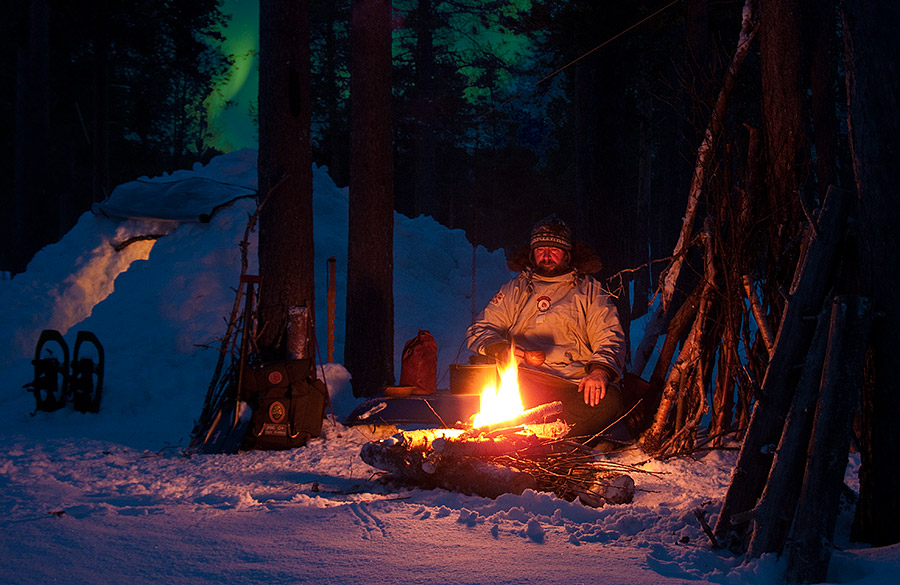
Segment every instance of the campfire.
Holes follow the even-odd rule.
[[[515,359],[514,351],[511,347],[510,357],[505,367],[500,367],[499,384],[489,383],[481,391],[480,411],[474,417],[473,426],[477,427],[509,420],[516,418],[525,411],[519,391],[518,378],[518,365]]]
[[[511,349],[510,361],[499,371],[499,384],[488,383],[481,392],[480,409],[471,421],[457,423],[454,428],[403,430],[388,438],[364,445],[360,457],[369,464],[389,474],[393,479],[427,488],[440,488],[488,497],[496,497],[504,493],[521,493],[527,489],[552,492],[567,500],[580,499],[582,503],[596,507],[609,503],[626,503],[632,500],[635,481],[626,473],[637,470],[598,458],[590,448],[564,437],[570,430],[565,423],[557,419],[562,410],[562,403],[554,402],[527,409],[523,407],[518,382],[518,364]]]

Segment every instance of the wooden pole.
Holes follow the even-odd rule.
[[[814,320],[807,319],[820,311],[828,285],[832,278],[835,257],[844,228],[845,215],[843,211],[848,198],[847,191],[832,187],[828,192],[819,215],[816,229],[810,229],[812,235],[806,244],[803,257],[799,262],[789,300],[784,310],[771,359],[752,415],[715,529],[715,535],[719,542],[726,543],[731,540],[731,532],[740,541],[746,530],[746,523],[735,521],[755,507],[766,483],[774,452],[766,446],[777,444],[783,430],[784,420],[790,407],[799,373],[794,374],[797,365],[802,364],[814,332]]]
[[[816,410],[813,436],[810,444],[808,462],[804,478],[785,579],[790,583],[818,583],[825,582],[833,544],[833,538],[850,446],[853,422],[859,399],[868,340],[874,312],[871,299],[855,296],[840,296],[834,300],[820,396]]]
[[[336,289],[335,278],[335,269],[336,259],[331,256],[328,261],[327,296],[326,300],[327,312],[327,363],[334,363],[335,328]]]
[[[822,308],[806,360],[775,456],[763,494],[754,511],[754,528],[748,551],[747,558],[759,558],[762,554],[774,552],[781,554],[794,519],[806,462],[806,456],[812,432],[815,409],[819,393],[828,337],[829,320],[827,308]]]

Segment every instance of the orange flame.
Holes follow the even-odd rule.
[[[517,375],[518,367],[513,348],[511,348],[509,361],[505,367],[501,369],[499,387],[493,383],[487,384],[483,389],[480,400],[480,412],[474,417],[473,426],[477,427],[511,419],[523,413],[524,409],[519,392]]]

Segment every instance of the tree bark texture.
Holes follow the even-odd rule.
[[[798,218],[800,191],[811,178],[808,118],[807,90],[809,86],[808,55],[803,42],[803,2],[799,0],[761,0],[761,17],[762,27],[760,49],[764,135],[768,165],[767,186],[771,207],[782,220],[781,229],[794,229],[790,223]]]
[[[310,130],[309,51],[308,3],[291,0],[260,0],[260,65],[258,178],[260,202],[263,206],[260,217],[259,249],[260,285],[259,316],[261,331],[259,342],[264,358],[279,359],[284,357],[284,337],[290,306],[304,306],[314,315],[314,256]]]
[[[789,583],[819,583],[825,581],[832,550],[834,533],[851,439],[853,420],[858,404],[868,338],[873,316],[871,299],[853,296],[836,297],[832,309],[827,348],[819,400],[816,409],[813,434],[795,524],[786,577]]]
[[[683,342],[699,309],[702,287],[698,286],[679,308],[668,324],[664,341],[652,373],[648,382],[650,388],[644,397],[644,401],[639,407],[641,411],[640,416],[641,424],[646,430],[657,415],[666,385],[668,374],[672,359],[679,344]],[[665,314],[661,311],[653,314],[651,318]]]
[[[394,382],[393,233],[393,151],[391,129],[391,3],[387,0],[354,0],[351,5],[351,168],[350,174],[346,328],[344,362],[350,374],[355,396],[371,396]]]
[[[759,333],[768,354],[771,355],[774,345],[774,337],[758,296],[748,275],[743,275],[742,280],[746,295],[751,307],[751,311],[758,327]]]
[[[897,41],[897,32],[900,28],[900,5],[893,2],[869,2],[850,0],[842,3],[849,116],[848,123],[855,184],[859,208],[860,258],[862,293],[872,298],[877,317],[872,328],[870,362],[863,392],[860,493],[853,538],[881,546],[900,542],[900,469],[896,464],[896,447],[900,442],[900,375],[900,309],[897,302],[897,292],[900,288],[900,264],[897,260],[897,251],[900,247],[900,167],[896,160],[900,147],[900,119],[897,115],[900,97],[900,45]]]
[[[782,433],[784,420],[792,400],[797,379],[796,366],[802,364],[814,331],[814,321],[808,320],[819,313],[833,269],[835,255],[844,227],[844,214],[845,192],[832,188],[823,206],[815,231],[810,230],[803,262],[798,268],[782,318],[772,354],[738,459],[715,529],[717,539],[723,543],[729,541],[729,532],[736,531],[741,538],[747,525],[732,525],[732,517],[753,509],[764,488],[772,458],[770,445],[774,447]]]

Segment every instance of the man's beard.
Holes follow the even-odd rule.
[[[564,274],[570,271],[571,269],[570,265],[565,261],[557,264],[543,263],[538,263],[535,268],[535,273],[539,275],[539,276],[552,277]]]

